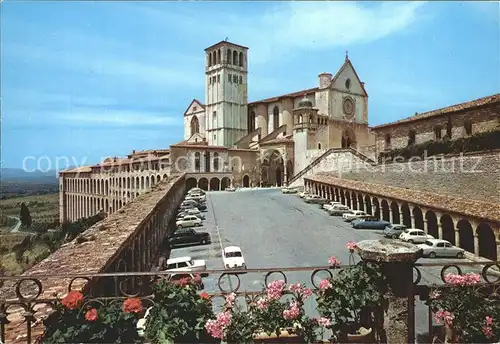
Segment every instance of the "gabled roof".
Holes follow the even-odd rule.
[[[205,105],[203,103],[196,99],[193,99],[189,105],[186,109],[184,113],[185,116],[187,112],[192,105],[193,103],[197,103],[202,109],[205,109]]]
[[[432,117],[456,112],[470,109],[491,104],[500,103],[500,93],[489,96],[465,102],[434,110],[419,114],[399,120],[394,122],[374,126],[370,129],[379,129],[387,127],[406,123],[419,120],[426,119]]]
[[[314,94],[315,92],[319,90],[319,87],[314,87],[316,88],[312,88],[296,92],[286,94],[269,98],[261,100],[248,103],[248,105],[252,105],[262,103],[269,103],[276,102],[282,99],[287,98],[294,98],[306,95]]]
[[[369,96],[368,95],[365,89],[364,84],[360,79],[358,75],[349,58],[347,56],[344,63],[332,79],[330,85],[333,85],[334,83],[339,77],[344,70],[349,66],[351,67],[354,72],[354,74],[356,78],[359,83],[360,84],[365,96]]]

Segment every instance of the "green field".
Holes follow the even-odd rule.
[[[21,203],[25,203],[29,209],[33,222],[45,222],[50,223],[59,219],[59,193],[51,193],[53,194],[37,195],[32,195],[15,197],[0,200],[0,215],[5,217],[10,216],[19,217]],[[5,225],[0,228],[1,229],[5,229]]]

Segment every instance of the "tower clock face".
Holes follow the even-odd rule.
[[[354,113],[354,108],[355,108],[353,100],[350,98],[346,98],[343,102],[343,111],[346,117],[351,118],[353,117]]]

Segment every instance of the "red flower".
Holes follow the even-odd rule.
[[[89,321],[93,321],[97,320],[98,316],[97,310],[95,308],[91,308],[93,309],[88,310],[85,315],[85,319]]]
[[[189,284],[190,284],[190,280],[192,280],[188,277],[183,277],[185,278],[181,278],[178,283],[181,287],[183,287]]]
[[[210,300],[209,294],[206,292],[204,291],[199,294],[200,298],[206,300]]]
[[[84,299],[84,297],[82,293],[78,291],[71,291],[62,299],[61,304],[64,306],[68,309],[73,310],[77,308],[83,303]]]
[[[126,313],[139,313],[143,310],[143,306],[141,300],[137,298],[130,298],[126,300],[125,300],[123,304],[123,311]]]

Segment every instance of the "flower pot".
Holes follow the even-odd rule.
[[[373,332],[372,328],[366,329],[362,327],[357,331],[360,333],[352,334],[347,333],[347,343],[373,343]]]
[[[290,332],[286,330],[281,330],[279,337],[274,333],[270,335],[266,333],[256,333],[254,336],[254,343],[277,343],[275,344],[281,343],[285,344],[290,343],[305,343],[302,337],[297,334]]]

